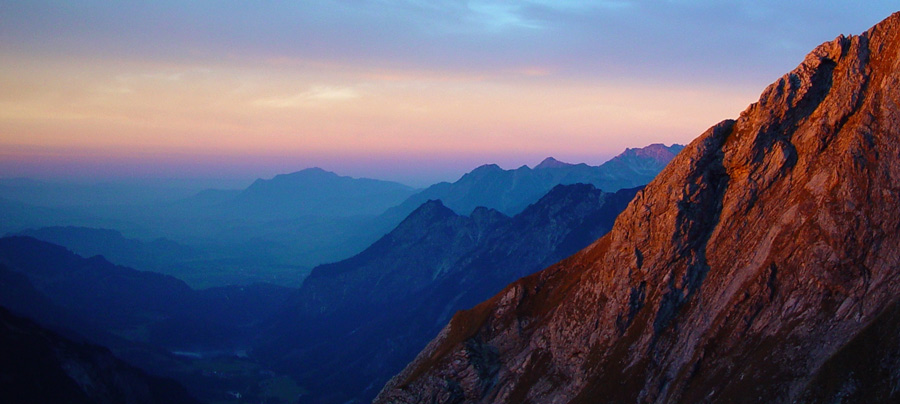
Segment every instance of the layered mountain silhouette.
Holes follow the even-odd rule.
[[[44,328],[27,319],[15,316],[0,306],[0,392],[4,403],[21,404],[42,402],[47,403],[127,403],[138,404],[169,403],[200,403],[175,381],[150,376],[141,370],[121,361],[106,349],[99,346],[71,340]]]
[[[599,189],[609,192],[646,185],[684,147],[676,144],[669,146],[654,144],[638,149],[629,149],[599,166],[590,166],[584,163],[576,164],[564,163],[549,157],[533,168],[523,166],[513,170],[505,170],[494,164],[483,165],[466,174],[454,183],[443,182],[433,185],[410,197],[400,205],[386,212],[387,216],[403,218],[427,200],[440,200],[449,208],[460,214],[466,215],[479,206],[491,208],[509,216],[517,214],[551,190],[554,186],[580,183],[593,185]]]
[[[776,81],[737,119],[720,122],[693,142],[626,208],[608,234],[580,252],[540,272],[516,282],[472,310],[458,313],[424,351],[383,389],[376,403],[552,403],[839,402],[898,402],[900,373],[898,339],[900,280],[900,72],[900,12],[858,36],[842,36],[815,49],[796,69]]]
[[[28,229],[15,234],[21,236],[26,236],[63,246],[84,257],[102,255],[112,262],[128,267],[157,272],[177,272],[170,268],[181,263],[200,258],[200,252],[195,249],[164,238],[160,238],[146,242],[138,239],[124,237],[119,231],[108,229],[102,229],[72,226],[55,226],[36,229]]]
[[[232,349],[247,344],[251,327],[276,310],[288,296],[290,289],[267,284],[247,285],[195,290],[174,277],[146,271],[139,271],[111,263],[101,256],[83,258],[60,246],[31,238],[19,236],[0,238],[0,263],[6,271],[25,278],[39,296],[74,317],[85,319],[106,331],[172,349],[191,349],[198,345],[210,349]],[[8,294],[0,299],[0,303],[8,307],[32,308],[35,294],[20,296]],[[38,312],[25,314],[42,321],[52,322],[55,317]],[[7,283],[14,278],[6,277]]]
[[[184,190],[166,188],[159,184],[145,191],[138,186],[51,184],[22,179],[0,180],[0,234],[27,234],[63,245],[85,255],[102,254],[114,262],[137,268],[175,275],[197,288],[261,282],[271,282],[297,288],[313,266],[347,258],[360,252],[398,225],[409,214],[429,199],[439,199],[458,213],[468,215],[477,206],[487,206],[513,216],[558,184],[591,183],[607,192],[646,184],[682,146],[651,145],[642,149],[630,149],[600,167],[562,163],[550,157],[533,169],[503,170],[496,166],[485,166],[465,175],[454,183],[442,183],[424,190],[418,190],[393,182],[342,176],[316,167],[257,181],[245,188],[230,190],[210,189],[175,200]],[[128,241],[111,241],[112,234],[100,234],[104,228],[122,233]],[[156,249],[163,239],[175,242],[167,252]],[[136,242],[146,244],[141,247],[125,246]],[[116,192],[124,192],[123,198],[115,199]],[[182,246],[192,251],[185,255]],[[154,190],[165,195],[152,195]]]
[[[270,180],[260,180],[231,198],[227,194],[207,192],[180,204],[196,217],[212,217],[226,226],[213,225],[207,220],[192,227],[204,230],[194,235],[213,232],[215,241],[236,244],[233,249],[238,251],[250,239],[257,243],[268,243],[265,248],[276,262],[312,266],[325,262],[333,262],[356,254],[389,232],[418,207],[429,200],[439,200],[459,214],[467,215],[480,206],[495,209],[508,216],[515,215],[550,191],[555,185],[581,183],[590,184],[608,192],[645,185],[684,147],[655,144],[639,149],[629,149],[600,166],[563,163],[549,157],[533,169],[525,166],[515,170],[504,170],[496,165],[483,165],[464,175],[454,183],[439,183],[420,191],[392,182],[345,177],[317,168],[277,176]],[[177,228],[184,227],[182,220],[171,222]]]
[[[172,355],[173,351],[228,353],[248,349],[265,319],[275,314],[289,296],[290,289],[264,284],[192,290],[183,282],[170,276],[114,265],[100,256],[83,258],[59,246],[27,237],[0,237],[0,306],[69,338],[107,347],[118,357],[152,374],[174,378],[183,383],[196,396],[206,399],[221,399],[227,389],[244,388],[245,380],[226,379],[220,375],[203,373],[203,367],[195,367],[190,360]],[[278,376],[264,374],[250,380],[260,381]],[[251,363],[251,369],[260,368]]]
[[[358,255],[343,261],[315,268],[302,287],[290,300],[268,332],[267,341],[253,352],[281,369],[299,375],[311,391],[306,399],[311,402],[345,402],[349,400],[370,401],[391,375],[402,369],[457,310],[468,308],[490,296],[512,281],[542,268],[582,248],[607,231],[618,214],[633,197],[637,189],[622,190],[616,193],[605,193],[588,184],[557,185],[538,201],[514,217],[508,217],[495,210],[480,207],[467,216],[461,216],[438,201],[425,202],[391,232]]]

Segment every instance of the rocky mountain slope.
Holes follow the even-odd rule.
[[[473,309],[456,315],[434,341],[380,392],[377,403],[587,403],[610,402],[684,403],[705,402],[895,402],[900,399],[897,332],[900,285],[900,46],[900,12],[858,36],[838,38],[817,48],[793,71],[773,83],[738,119],[720,122],[691,143],[623,212],[610,233],[576,255],[512,285]]]
[[[385,382],[415,356],[457,310],[469,308],[500,290],[511,281],[534,272],[582,248],[609,230],[615,217],[635,195],[637,189],[623,190],[615,194],[602,192],[591,185],[575,184],[556,187],[537,202],[512,218],[487,208],[476,208],[469,217],[459,215],[438,201],[430,201],[422,205],[395,229],[359,255],[346,260],[316,268],[277,317],[278,321],[267,333],[269,338],[253,352],[280,369],[299,375],[310,391],[305,400],[321,403],[369,402]]]

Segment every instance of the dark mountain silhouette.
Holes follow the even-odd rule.
[[[478,206],[488,207],[510,216],[517,214],[540,198],[556,185],[581,183],[590,184],[606,192],[614,192],[620,189],[633,188],[647,184],[684,146],[679,145],[665,146],[661,144],[654,144],[641,149],[630,149],[599,166],[564,163],[548,157],[533,169],[525,166],[512,170],[505,170],[494,164],[483,165],[466,174],[454,183],[438,183],[412,196],[400,205],[386,212],[386,216],[403,218],[427,200],[440,200],[448,207],[460,214],[468,214]]]
[[[607,194],[587,184],[558,185],[541,199],[512,218],[488,208],[477,208],[468,216],[461,216],[437,201],[428,201],[418,208],[395,229],[358,255],[343,261],[315,268],[272,325],[265,342],[253,352],[281,369],[296,374],[311,391],[306,398],[309,402],[342,403],[352,399],[362,402],[372,399],[381,385],[408,362],[457,310],[470,307],[496,292],[511,281],[533,272],[582,248],[608,230],[616,216],[634,195],[637,188]]]
[[[0,401],[11,404],[40,403],[188,403],[200,403],[175,381],[150,376],[139,369],[119,360],[105,348],[82,342],[76,342],[43,328],[29,320],[15,316],[0,306]]]
[[[897,363],[900,230],[900,73],[900,12],[859,36],[838,38],[817,48],[794,70],[771,85],[739,118],[715,125],[687,147],[621,214],[610,233],[574,256],[515,283],[474,309],[458,313],[425,350],[381,391],[377,403],[511,403],[534,402],[575,403],[634,402],[657,403],[742,402],[898,402],[900,369]]]
[[[111,263],[101,256],[83,258],[60,246],[27,237],[0,237],[0,263],[12,271],[25,276],[39,293],[70,314],[90,321],[105,330],[134,340],[151,343],[171,349],[191,349],[198,345],[210,350],[233,348],[248,343],[240,340],[241,335],[248,338],[253,324],[260,322],[274,311],[288,296],[290,289],[264,284],[216,288],[197,291],[174,277],[151,272],[139,271]]]
[[[21,231],[15,235],[30,237],[66,247],[79,255],[86,257],[102,255],[109,260],[125,266],[142,270],[174,274],[173,268],[186,261],[194,260],[200,258],[200,251],[164,238],[160,238],[147,242],[136,239],[124,237],[119,231],[108,229],[101,229],[71,226],[55,226]]]
[[[27,237],[0,237],[0,304],[16,314],[27,317],[69,338],[105,346],[122,359],[151,373],[177,379],[199,398],[220,400],[229,389],[265,396],[255,383],[284,376],[263,372],[262,368],[248,359],[235,359],[233,353],[248,349],[258,333],[262,323],[284,305],[291,289],[264,284],[194,290],[173,277],[114,265],[99,256],[83,258],[59,246]],[[227,377],[208,372],[210,366],[244,369],[246,373]],[[226,357],[212,364],[202,361],[202,354]],[[192,357],[175,356],[172,351],[191,353]]]

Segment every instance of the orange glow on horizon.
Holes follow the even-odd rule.
[[[485,155],[612,155],[628,147],[638,147],[657,142],[686,142],[723,118],[736,116],[755,96],[754,92],[653,83],[623,83],[562,79],[546,68],[527,66],[516,74],[469,76],[429,72],[318,68],[293,69],[295,62],[284,61],[259,67],[207,66],[142,63],[70,61],[48,59],[0,67],[0,86],[7,90],[0,94],[0,159],[52,158],[54,154],[69,153],[69,157],[154,159],[157,155],[202,156],[346,156]]]

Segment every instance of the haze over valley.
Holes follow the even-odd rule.
[[[494,403],[897,402],[900,398],[900,211],[900,13],[888,2],[830,2],[819,4],[764,1],[492,1],[437,2],[364,0],[284,3],[216,2],[11,2],[0,6],[0,269],[0,403]]]

